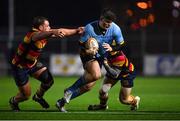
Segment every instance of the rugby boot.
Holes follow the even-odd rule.
[[[64,106],[65,106],[66,102],[67,101],[63,98],[62,98],[58,100],[56,104],[56,106],[59,110],[61,112],[67,112]]]
[[[99,104],[97,105],[89,105],[88,110],[104,110],[108,109],[108,105],[105,105]]]
[[[16,112],[20,111],[20,109],[18,105],[19,104],[14,101],[14,97],[11,97],[9,100],[9,104],[12,110]]]
[[[140,98],[141,97],[137,96],[135,97],[136,103],[135,105],[131,105],[130,109],[131,107],[131,111],[136,111],[138,108],[139,110]]]
[[[32,99],[36,102],[38,102],[42,107],[46,109],[50,107],[48,103],[47,104],[46,100],[41,97],[37,97],[39,96],[36,94],[35,94]]]

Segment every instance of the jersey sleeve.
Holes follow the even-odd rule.
[[[93,29],[91,25],[89,24],[85,26],[85,30],[83,35],[81,37],[79,41],[80,48],[83,49],[85,48],[85,43],[88,39],[89,38],[93,35],[92,34]]]
[[[115,24],[114,31],[114,38],[116,42],[120,44],[124,43],[124,40],[120,27],[119,27],[116,25]]]
[[[83,35],[81,36],[80,41],[82,43],[86,42],[88,39],[88,38],[92,36],[92,29],[93,29],[91,25],[89,24],[85,26],[85,30]]]

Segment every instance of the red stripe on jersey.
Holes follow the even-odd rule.
[[[121,61],[125,61],[126,57],[123,55],[119,56],[118,56],[114,58],[109,62],[113,63],[120,62]]]
[[[25,49],[22,43],[21,43],[18,48],[19,50],[24,51]]]
[[[41,54],[39,52],[33,51],[32,50],[28,52],[28,55],[30,55],[34,57],[37,57]]]

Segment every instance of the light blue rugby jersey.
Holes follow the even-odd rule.
[[[112,23],[110,27],[109,27],[104,35],[101,33],[98,23],[98,21],[95,21],[90,23],[85,26],[85,32],[84,34],[80,39],[81,42],[85,42],[91,37],[95,38],[98,42],[99,46],[99,50],[98,52],[101,56],[105,54],[105,50],[102,45],[103,43],[107,43],[111,45],[114,39],[116,43],[120,43],[120,44],[124,42],[124,37],[123,39],[122,33],[120,27],[113,22]]]

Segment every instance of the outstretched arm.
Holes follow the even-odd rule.
[[[39,32],[35,33],[32,37],[32,40],[36,41],[37,40],[45,39],[51,37],[58,37],[62,38],[66,36],[69,36],[77,34],[82,35],[84,32],[84,27],[79,27],[76,29],[68,29],[64,28],[56,29],[52,29],[49,31]]]
[[[63,37],[61,35],[61,31],[58,29],[52,29],[49,31],[43,31],[35,32],[32,37],[32,41],[33,39],[34,41],[48,38],[54,35],[54,36],[61,37]]]
[[[77,34],[81,35],[81,33],[82,35],[84,31],[84,27],[78,27],[77,29],[73,29],[61,28],[59,29],[62,35],[65,36],[69,36]]]

